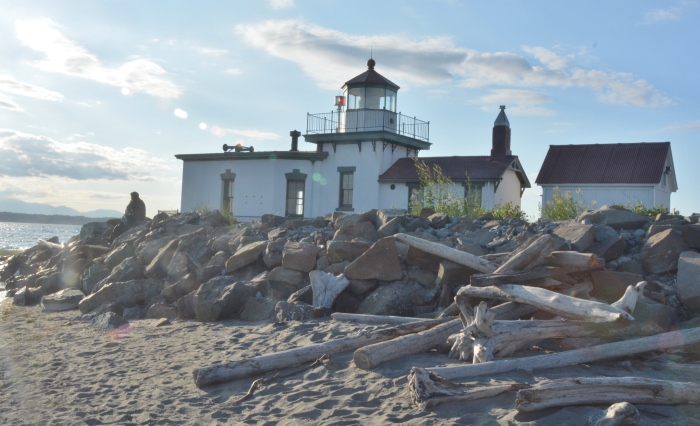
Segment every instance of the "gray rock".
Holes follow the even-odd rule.
[[[160,279],[142,279],[123,282],[115,282],[106,285],[96,292],[82,299],[79,306],[82,313],[86,313],[91,311],[103,304],[112,302],[121,304],[125,307],[131,307],[138,304],[142,304],[160,295],[165,282]]]
[[[221,251],[232,252],[239,244],[241,237],[253,235],[251,229],[247,227],[243,227],[239,228],[229,228],[227,233],[219,236],[210,241],[209,245],[215,252]]]
[[[392,217],[389,221],[385,223],[377,230],[377,234],[378,238],[382,238],[394,235],[399,232],[400,226],[405,220],[405,215],[400,217]]]
[[[403,225],[407,232],[413,232],[421,228],[425,229],[430,227],[430,223],[427,218],[419,217],[414,218],[406,219]]]
[[[307,243],[288,242],[284,245],[282,265],[284,268],[296,270],[307,273],[315,269],[316,263],[317,255],[321,248],[313,244]]]
[[[93,291],[98,291],[106,285],[112,283],[144,279],[144,266],[140,263],[136,257],[131,257],[124,260],[111,271],[110,275],[96,284]]]
[[[586,252],[595,254],[598,258],[602,258],[608,260],[613,260],[619,258],[623,253],[626,246],[624,239],[618,235],[605,239],[605,240],[594,243]]]
[[[688,225],[683,228],[682,233],[683,239],[686,245],[691,248],[695,249],[700,250],[700,224],[691,224],[693,225]]]
[[[608,303],[613,303],[620,299],[629,285],[634,285],[643,280],[643,275],[624,272],[617,272],[602,270],[596,270],[591,273],[591,277],[594,285],[594,289],[593,296]]]
[[[96,317],[91,320],[90,325],[91,327],[101,329],[113,329],[120,328],[128,326],[128,321],[119,315],[113,312],[107,312]]]
[[[135,305],[130,307],[124,308],[122,316],[125,319],[129,321],[144,319],[146,316],[147,311],[144,307],[139,305]]]
[[[82,226],[79,234],[80,240],[84,243],[91,237],[95,237],[99,238],[111,227],[105,222],[91,222]]]
[[[313,305],[313,290],[311,285],[307,285],[293,293],[287,298],[288,303],[289,302],[295,303],[299,302],[311,305]]]
[[[668,229],[650,237],[644,245],[641,254],[642,265],[647,272],[654,274],[661,274],[677,270],[678,262],[678,258],[681,252],[685,251],[687,247],[684,243],[682,237],[672,230]]]
[[[358,309],[361,302],[361,299],[349,293],[344,291],[339,294],[335,299],[332,306],[332,312],[352,313],[356,313]]]
[[[80,290],[74,289],[64,289],[54,294],[43,296],[41,299],[41,303],[42,311],[47,312],[54,312],[77,309],[80,301],[85,296]]]
[[[405,257],[405,262],[409,265],[415,266],[424,269],[432,271],[438,273],[440,262],[444,259],[438,256],[424,252],[409,245],[407,253]]]
[[[179,240],[175,239],[166,244],[152,260],[150,264],[144,269],[144,275],[149,278],[156,278],[158,277],[163,278],[167,276],[168,272],[167,268],[179,244]]]
[[[363,254],[347,266],[343,273],[348,279],[355,280],[372,280],[391,281],[401,279],[403,275],[399,261],[394,237],[388,237],[378,241],[374,244]]]
[[[363,222],[356,224],[343,226],[337,229],[333,237],[333,241],[346,241],[361,240],[373,243],[378,240],[377,232],[374,226],[371,222]]]
[[[373,222],[376,218],[376,211],[372,211],[363,213],[355,214],[347,214],[339,215],[333,219],[333,228],[338,229],[345,226],[353,225],[364,222]]]
[[[144,243],[137,248],[137,256],[140,262],[145,265],[149,265],[153,260],[160,252],[164,247],[174,240],[174,236],[169,236],[167,237],[161,238]]]
[[[272,269],[278,266],[282,266],[282,251],[286,242],[286,239],[277,239],[277,240],[270,242],[266,248],[263,257],[263,259],[268,269]]]
[[[304,279],[304,274],[300,271],[286,268],[282,267],[278,267],[269,272],[268,279],[271,283],[282,283],[287,284],[293,287],[298,289],[301,285]]]
[[[104,263],[107,267],[111,269],[115,267],[121,263],[126,259],[131,257],[134,255],[133,244],[121,244],[112,250],[105,258]]]
[[[214,228],[222,227],[227,225],[227,221],[219,210],[213,210],[204,213],[200,215],[199,224],[205,226],[209,227]]]
[[[304,303],[296,302],[278,301],[275,307],[275,315],[278,321],[282,322],[295,320],[296,321],[302,321],[307,319],[324,317],[330,315],[331,311],[328,309],[321,307],[315,307]]]
[[[554,230],[553,234],[565,240],[570,241],[572,250],[582,252],[586,250],[594,243],[595,237],[595,228],[591,225],[587,225],[574,222],[567,222],[562,224]]]
[[[346,290],[348,292],[354,295],[359,296],[370,292],[375,290],[378,286],[378,282],[374,280],[349,280],[350,282]]]
[[[481,229],[465,234],[465,241],[483,246],[485,246],[497,237],[497,233],[487,229]]]
[[[381,286],[364,299],[358,308],[357,313],[363,314],[409,316],[413,315],[413,311],[411,297],[414,292],[420,291],[421,287],[418,283],[411,283],[405,284],[401,282],[395,282]]]
[[[257,241],[242,247],[233,255],[227,260],[225,265],[227,273],[234,272],[256,261],[261,255],[265,249],[268,243],[267,241]]]
[[[426,288],[432,288],[436,286],[437,273],[430,271],[418,268],[413,268],[408,270],[408,278],[413,281],[417,282]]]
[[[637,214],[631,211],[618,206],[604,206],[595,211],[583,213],[577,217],[576,221],[581,222],[587,220],[592,223],[601,223],[600,218],[602,218],[605,224],[616,230],[625,229],[637,229],[642,227],[652,220],[648,217]]]
[[[187,274],[175,283],[166,287],[161,291],[161,295],[165,298],[165,300],[172,303],[176,301],[187,294],[197,290],[199,288],[199,284],[194,273]]]
[[[677,295],[683,304],[694,312],[700,312],[700,253],[687,251],[681,253],[678,260],[678,271],[676,285]]]
[[[219,277],[211,280],[206,283],[202,284],[195,294],[193,303],[196,317],[199,321],[210,322],[218,321],[234,317],[241,312],[248,298],[255,295],[255,286],[247,284],[243,282],[233,282],[231,277]]]
[[[180,298],[176,303],[177,307],[177,312],[178,318],[182,319],[186,319],[195,318],[196,316],[194,309],[194,300],[195,292],[192,292]]]
[[[480,245],[466,241],[464,241],[459,238],[456,238],[461,246],[455,247],[459,250],[477,256],[481,256],[485,255],[489,252]]]
[[[343,261],[345,262],[335,263],[331,264],[325,268],[324,272],[330,273],[334,275],[339,275],[343,273],[345,268],[352,262],[349,261]]]
[[[404,222],[406,218],[407,210],[403,209],[381,209],[376,212],[377,218],[377,227],[380,228],[396,218],[400,225]]]
[[[98,245],[82,245],[81,248],[83,254],[87,259],[92,261],[97,258],[105,255],[110,252],[110,248],[106,246]]]
[[[665,330],[667,330],[675,323],[677,315],[676,310],[668,306],[656,302],[643,296],[638,301],[632,314],[636,321],[643,322],[652,321]]]
[[[169,303],[163,302],[159,302],[150,306],[147,311],[146,317],[152,319],[158,319],[162,318],[173,319],[178,317],[178,311],[176,307]]]
[[[275,307],[277,302],[275,300],[268,298],[251,297],[247,301],[241,314],[241,320],[248,321],[263,321],[275,317]]]
[[[329,261],[327,256],[320,256],[316,262],[316,270],[325,271],[325,270],[329,265],[330,267],[330,261]]]
[[[353,262],[356,259],[371,247],[370,243],[363,241],[329,241],[327,244],[327,256],[331,264],[339,263],[347,261]]]
[[[123,316],[124,308],[121,304],[117,303],[106,303],[101,305],[95,309],[85,314],[81,315],[78,319],[81,321],[90,321],[96,317],[105,313],[110,312],[115,313],[120,316]]]
[[[603,411],[590,417],[588,424],[591,426],[639,426],[643,425],[642,417],[636,407],[627,402],[620,402],[612,405],[606,410]]]

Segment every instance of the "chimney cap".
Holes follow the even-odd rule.
[[[494,123],[494,127],[497,126],[503,126],[510,127],[509,122],[505,113],[505,105],[501,105],[500,107],[500,111]]]
[[[290,130],[290,136],[293,137],[297,137],[301,136],[301,132],[300,132],[296,130],[292,130],[291,132]]]

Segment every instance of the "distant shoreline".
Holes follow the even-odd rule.
[[[36,214],[13,213],[8,212],[0,212],[0,222],[16,222],[25,223],[48,224],[84,225],[84,224],[92,222],[103,222],[114,218],[110,217],[94,218],[82,216],[54,215]]]

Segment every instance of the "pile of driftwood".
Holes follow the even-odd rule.
[[[549,234],[536,235],[502,258],[500,264],[448,247],[404,234],[395,234],[398,242],[482,272],[471,276],[470,285],[461,288],[454,298],[454,302],[435,319],[427,319],[336,313],[332,315],[334,320],[390,325],[390,327],[331,341],[224,364],[218,364],[197,369],[193,373],[196,385],[201,387],[256,375],[313,361],[325,355],[354,350],[353,361],[358,368],[371,369],[386,361],[442,347],[447,347],[448,356],[468,363],[426,369],[414,368],[410,371],[408,385],[412,401],[417,407],[424,408],[447,402],[471,400],[517,390],[516,409],[523,411],[577,404],[608,404],[619,402],[650,404],[700,404],[700,385],[636,377],[614,378],[575,378],[531,385],[518,383],[479,387],[470,387],[449,381],[454,379],[496,374],[510,371],[554,368],[679,347],[700,342],[700,328],[665,333],[656,323],[634,321],[633,313],[638,300],[643,296],[645,281],[629,287],[617,303],[608,304],[585,298],[592,289],[591,282],[579,279],[587,272],[604,267],[604,261],[593,254],[554,250],[557,243]],[[518,351],[532,347],[544,339],[565,339],[570,350],[551,354],[505,359]],[[326,280],[313,291],[328,295],[338,294],[332,287],[342,285],[338,280]],[[546,320],[519,320],[538,311],[548,312],[554,318]]]

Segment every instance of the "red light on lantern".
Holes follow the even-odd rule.
[[[345,106],[345,96],[335,96],[335,106]]]

